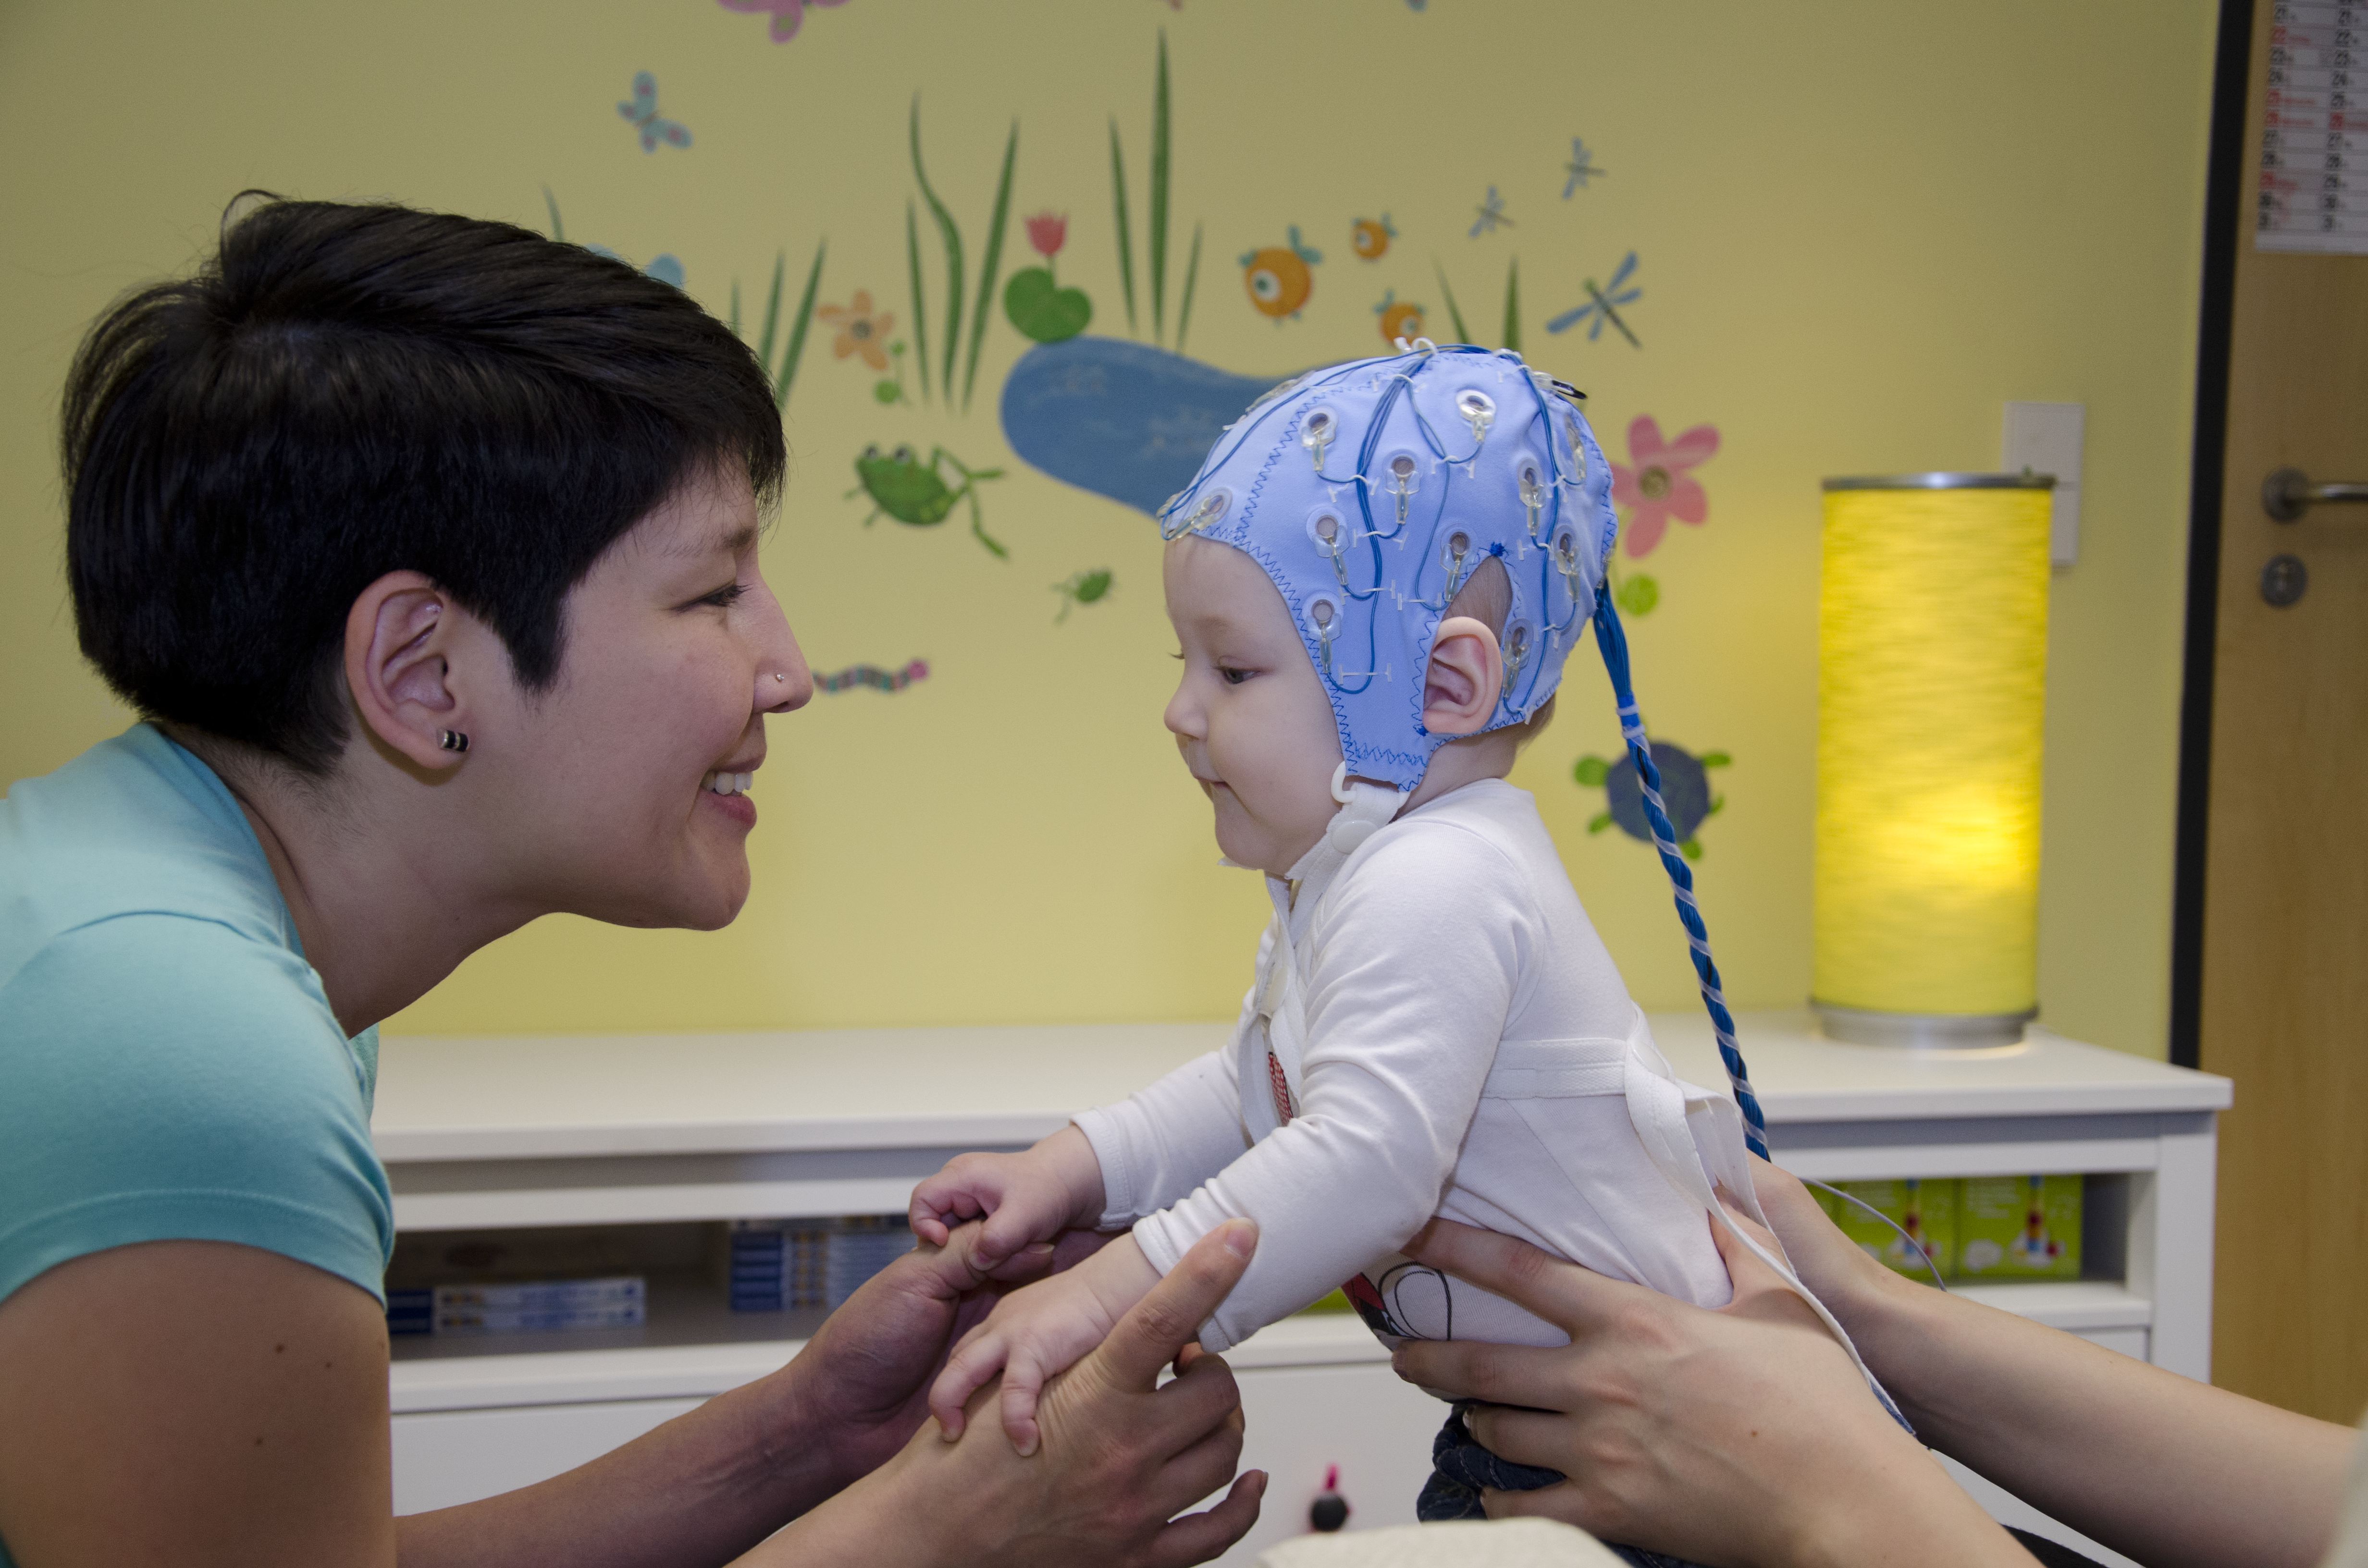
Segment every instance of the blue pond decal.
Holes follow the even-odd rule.
[[[1283,377],[1241,377],[1152,346],[1103,336],[1081,335],[1032,347],[1015,364],[1002,390],[1001,416],[1007,441],[1022,460],[1056,479],[1154,515],[1166,500],[1187,486],[1224,426]]]

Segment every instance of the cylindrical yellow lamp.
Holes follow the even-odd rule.
[[[1876,1045],[1981,1046],[2016,1041],[2036,1009],[2035,964],[2052,478],[1936,473],[1825,481],[1814,906],[1814,1005],[1829,1037]]]

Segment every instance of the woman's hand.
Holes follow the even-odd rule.
[[[1570,1346],[1550,1349],[1463,1342],[1408,1342],[1394,1358],[1399,1374],[1425,1387],[1489,1403],[1468,1416],[1474,1437],[1505,1459],[1562,1471],[1569,1480],[1537,1492],[1486,1494],[1491,1517],[1537,1513],[1565,1519],[1609,1540],[1703,1562],[1767,1565],[1879,1562],[2029,1564],[2030,1560],[1879,1406],[1848,1355],[1783,1281],[1720,1227],[1713,1233],[1736,1285],[1733,1303],[1715,1312],[1595,1274],[1508,1236],[1434,1221],[1407,1249],[1409,1256],[1518,1302],[1571,1335]]]
[[[1082,1232],[1024,1247],[992,1269],[979,1266],[973,1253],[982,1226],[974,1222],[950,1233],[947,1245],[917,1247],[866,1283],[829,1317],[795,1359],[774,1377],[788,1405],[780,1421],[786,1442],[830,1458],[829,1491],[866,1474],[903,1447],[927,1417],[928,1391],[953,1344],[987,1316],[1008,1289],[1078,1262],[1110,1239]]]
[[[1034,1457],[1019,1457],[995,1421],[978,1419],[998,1394],[991,1385],[974,1396],[964,1435],[951,1444],[924,1430],[877,1471],[751,1554],[746,1563],[1011,1564],[1016,1568],[1180,1568],[1224,1552],[1255,1522],[1267,1478],[1256,1471],[1235,1478],[1244,1427],[1231,1369],[1191,1342],[1198,1327],[1239,1279],[1256,1245],[1256,1226],[1235,1220],[1208,1234],[1121,1321],[1106,1341],[1045,1386],[1038,1413],[1043,1446]],[[1178,1518],[1178,1512],[1222,1488],[1234,1482],[1214,1508]],[[1162,1387],[1156,1379],[1172,1357],[1179,1374]]]

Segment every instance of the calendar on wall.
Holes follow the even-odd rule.
[[[2276,0],[2266,62],[2265,108],[2255,231],[2257,249],[2368,254],[2368,0]]]

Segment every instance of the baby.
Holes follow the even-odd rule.
[[[1559,1346],[1567,1336],[1509,1301],[1409,1262],[1396,1251],[1433,1215],[1515,1235],[1600,1272],[1712,1307],[1732,1290],[1713,1235],[1716,1183],[1758,1217],[1745,1156],[1758,1118],[1626,682],[1624,642],[1600,582],[1616,528],[1608,468],[1570,391],[1505,353],[1422,344],[1401,355],[1316,371],[1269,392],[1224,435],[1192,485],[1163,509],[1166,597],[1184,669],[1165,719],[1212,810],[1227,862],[1265,871],[1275,911],[1232,1042],[1016,1154],[964,1154],[915,1189],[910,1219],[927,1240],[983,1213],[982,1264],[1073,1227],[1130,1230],[1076,1267],[1011,1294],[957,1346],[931,1394],[931,1409],[951,1435],[971,1395],[1000,1371],[1002,1419],[1021,1452],[1033,1450],[1037,1391],[1095,1346],[1201,1235],[1235,1215],[1260,1224],[1251,1268],[1199,1335],[1215,1351],[1340,1288],[1377,1335]],[[1675,1078],[1573,890],[1531,796],[1504,781],[1521,745],[1547,722],[1565,656],[1593,617],[1736,1091],[1734,1100]],[[1541,1485],[1560,1478],[1496,1461],[1452,1415],[1418,1510],[1426,1519],[1478,1515],[1477,1485]]]

